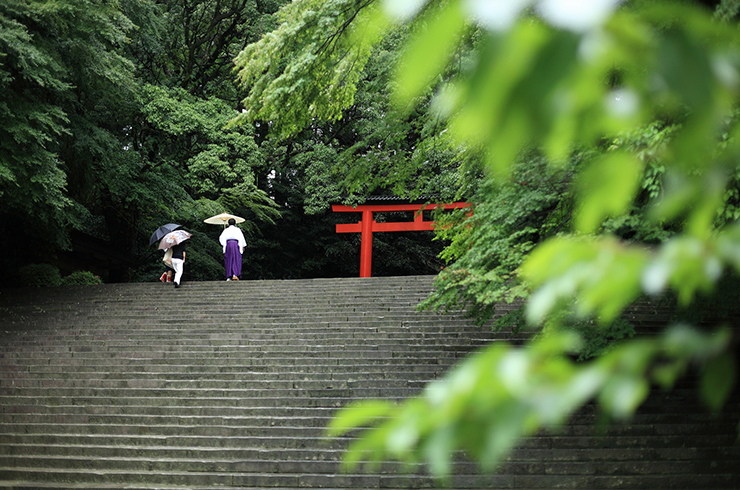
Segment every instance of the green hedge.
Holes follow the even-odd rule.
[[[102,284],[102,280],[91,272],[87,271],[76,271],[67,276],[62,277],[58,268],[50,264],[29,264],[19,269],[18,274],[19,284],[24,287],[70,286],[71,285],[91,285]]]

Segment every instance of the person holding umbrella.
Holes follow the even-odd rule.
[[[182,225],[174,223],[169,223],[158,227],[151,236],[150,239],[149,246],[161,239],[167,234],[175,230],[179,229]],[[165,272],[160,276],[159,280],[162,282],[172,282],[173,267],[170,267],[171,263],[166,257],[164,260],[165,266]]]
[[[184,270],[184,265],[186,254],[186,242],[182,242],[172,247],[172,262],[175,273],[174,281],[174,287],[179,289],[181,280]]]
[[[227,280],[239,280],[241,275],[242,263],[242,256],[246,243],[243,233],[236,225],[236,221],[233,217],[227,220],[229,226],[224,229],[220,236],[219,240],[223,248],[224,255],[225,269]]]
[[[184,269],[184,265],[186,254],[186,245],[184,242],[192,236],[189,232],[182,230],[175,230],[164,236],[160,242],[159,249],[166,250],[170,248],[172,249],[172,265],[175,272],[174,283],[175,288],[179,288]]]

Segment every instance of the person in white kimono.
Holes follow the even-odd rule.
[[[223,248],[226,277],[226,281],[235,280],[239,280],[241,276],[242,264],[242,257],[246,243],[243,233],[236,225],[235,221],[232,217],[228,222],[229,226],[221,233],[219,240]]]

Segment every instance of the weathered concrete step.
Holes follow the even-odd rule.
[[[377,397],[386,398],[409,397],[418,393],[418,389],[414,387],[392,387],[378,386],[380,387],[309,388],[278,388],[260,387],[254,388],[218,389],[206,388],[202,389],[190,388],[179,389],[175,388],[70,388],[66,387],[44,388],[26,388],[10,387],[0,389],[0,400],[7,396],[12,397],[26,397],[35,398],[54,397],[75,399],[92,398],[104,399],[108,398],[115,399],[136,398],[207,399],[214,398],[225,399],[248,400],[264,398],[335,398],[339,397],[348,398],[356,397],[361,398]]]
[[[406,351],[402,350],[391,351],[376,349],[370,349],[358,351],[340,350],[333,352],[326,350],[287,350],[274,352],[257,350],[245,352],[161,352],[126,352],[94,353],[86,352],[59,354],[52,360],[41,357],[33,358],[6,359],[0,365],[10,364],[31,366],[50,364],[63,365],[96,364],[100,365],[135,364],[148,360],[153,363],[176,364],[190,363],[196,365],[207,363],[224,366],[248,364],[262,364],[293,365],[305,362],[305,365],[326,364],[348,364],[354,361],[370,363],[385,362],[392,365],[399,359],[407,359],[421,363],[437,360],[434,364],[454,362],[464,356],[467,351],[463,348],[451,348],[443,351],[429,350]],[[111,362],[112,358],[117,362]]]
[[[422,316],[442,316],[437,312],[418,309],[419,300],[423,300],[423,296],[398,298],[386,297],[375,299],[349,298],[342,301],[328,301],[324,298],[316,297],[307,297],[303,298],[291,296],[290,302],[282,305],[273,298],[258,300],[251,298],[231,298],[227,297],[209,298],[192,298],[178,306],[176,311],[185,312],[202,312],[207,309],[215,314],[256,316],[284,315],[288,313],[314,313],[319,314],[333,311],[341,313],[371,314],[377,312],[387,312],[404,313],[415,312]],[[155,297],[141,297],[137,301],[127,302],[109,300],[89,303],[86,308],[78,308],[75,312],[83,312],[91,315],[102,316],[110,312],[131,313],[155,313],[159,311],[171,311],[170,306],[164,305]],[[213,304],[219,305],[215,310]]]
[[[7,339],[7,349],[24,348],[38,348],[83,345],[99,346],[104,345],[134,345],[152,343],[177,346],[198,343],[209,345],[240,343],[269,344],[301,339],[318,342],[325,341],[394,341],[400,343],[411,341],[445,342],[452,343],[476,340],[481,341],[500,338],[509,339],[514,335],[507,332],[494,333],[485,330],[462,327],[453,329],[447,323],[442,329],[426,324],[418,327],[404,325],[398,328],[385,328],[381,329],[364,326],[360,328],[334,328],[328,327],[306,328],[293,325],[283,328],[279,325],[272,329],[258,329],[251,326],[230,327],[222,329],[200,327],[196,332],[193,328],[179,329],[130,329],[120,328],[102,333],[100,327],[86,332],[78,330],[61,334],[51,335],[47,332],[31,335],[25,335]]]
[[[0,467],[24,467],[37,468],[43,466],[47,468],[67,471],[74,470],[118,471],[195,472],[266,473],[303,474],[342,474],[339,460],[284,459],[279,452],[271,451],[269,456],[256,459],[246,458],[216,458],[212,455],[206,460],[202,455],[194,454],[190,457],[180,456],[173,458],[165,456],[145,457],[128,456],[112,457],[97,456],[98,465],[87,457],[50,455],[46,456],[0,456]],[[399,463],[386,463],[382,468],[384,473],[401,473],[405,471],[414,474],[428,474],[421,465],[417,465],[418,469],[406,468]],[[458,471],[470,474],[480,473],[474,464],[458,464]],[[162,448],[163,452],[167,453],[167,448]]]
[[[257,425],[254,418],[202,417],[198,418],[146,417],[120,417],[116,420],[112,417],[89,417],[87,422],[76,423],[72,420],[39,422],[4,423],[0,431],[0,441],[6,436],[18,434],[46,436],[63,434],[81,436],[94,434],[105,435],[145,435],[176,436],[181,435],[219,437],[250,436],[255,437],[300,437],[308,439],[322,438],[329,420],[285,419],[280,423],[262,420]],[[583,439],[587,438],[618,437],[628,441],[632,438],[665,438],[666,444],[686,436],[703,438],[713,436],[715,441],[732,445],[737,436],[729,435],[736,428],[735,424],[715,424],[709,428],[704,424],[681,424],[677,429],[668,424],[649,425],[631,424],[612,426],[602,434],[596,433],[591,426],[574,425],[556,436],[544,435],[540,437],[562,440],[569,438]],[[685,438],[681,444],[687,444]]]
[[[308,358],[303,362],[291,362],[290,358],[266,357],[255,357],[250,359],[233,359],[227,358],[216,360],[209,364],[204,362],[191,365],[185,364],[181,358],[176,362],[164,362],[162,358],[122,358],[117,367],[119,372],[148,372],[153,377],[164,377],[164,373],[175,372],[190,374],[196,379],[202,374],[243,372],[245,373],[258,372],[262,369],[274,369],[276,373],[300,371],[307,373],[336,373],[336,379],[342,379],[342,374],[347,372],[346,379],[352,379],[349,369],[355,359],[347,358],[320,359]],[[438,359],[428,359],[371,357],[367,359],[357,360],[357,365],[362,361],[360,373],[372,371],[386,365],[389,378],[396,373],[411,372],[430,372],[437,368],[436,372],[440,373],[457,362],[458,357],[449,357]],[[80,373],[104,371],[110,364],[99,360],[81,359],[62,359],[53,364],[19,365],[13,363],[1,366],[8,372],[8,379],[29,378],[36,373]],[[424,362],[423,366],[416,365],[413,361]]]
[[[445,350],[441,348],[418,349],[410,352],[404,346],[395,350],[389,350],[381,346],[353,351],[340,349],[333,353],[327,349],[265,350],[207,351],[180,352],[176,351],[163,351],[61,352],[52,355],[27,357],[23,355],[13,355],[0,358],[0,365],[9,375],[18,370],[29,372],[46,372],[45,366],[73,366],[80,367],[81,372],[90,371],[90,367],[99,366],[99,370],[104,372],[115,366],[125,371],[133,370],[159,372],[170,365],[172,372],[182,372],[184,367],[193,372],[241,372],[248,371],[260,372],[265,364],[275,366],[280,372],[280,367],[287,368],[294,366],[291,371],[323,371],[320,366],[358,366],[360,373],[364,367],[374,372],[380,362],[386,364],[391,371],[415,371],[433,365],[447,366],[456,362],[468,352],[481,347],[474,344],[467,347],[459,346]]]
[[[133,457],[150,459],[165,458],[198,458],[202,460],[273,460],[296,461],[327,461],[338,462],[342,460],[344,453],[344,449],[316,448],[271,448],[247,446],[243,447],[195,446],[124,445],[67,444],[62,445],[46,444],[0,444],[0,455],[17,457],[28,456],[42,457],[46,456],[57,457],[61,455],[77,458],[129,458]]]
[[[197,285],[201,291],[233,291],[236,287],[252,295],[262,294],[275,298],[275,293],[289,290],[298,294],[314,290],[321,292],[339,291],[345,294],[368,294],[368,291],[383,291],[383,294],[392,294],[407,291],[418,291],[423,288],[432,289],[435,278],[432,274],[421,276],[393,276],[366,278],[348,278],[286,279],[262,280],[231,282],[223,281],[183,282],[182,291],[173,290],[172,285],[165,285],[158,282],[144,283],[132,284],[106,284],[94,286],[81,286],[51,287],[46,289],[74,299],[104,295],[114,297],[136,294],[140,291],[149,292],[169,290],[175,293],[184,292],[184,284]],[[45,297],[44,293],[32,288],[14,290],[21,295],[35,294],[39,297]]]
[[[127,380],[85,379],[80,378],[72,379],[26,379],[0,380],[0,388],[21,388],[56,389],[63,388],[86,389],[154,389],[199,390],[280,389],[297,389],[301,390],[320,389],[377,388],[394,388],[411,387],[418,388],[427,384],[431,379],[425,376],[414,379],[384,378],[366,378],[361,380],[333,379],[289,379],[219,380],[173,380],[150,378],[137,381]]]
[[[187,486],[273,488],[372,488],[376,489],[413,488],[448,488],[447,486],[415,475],[352,474],[270,473],[232,473],[215,471],[197,472],[165,472],[65,470],[40,470],[29,468],[0,468],[0,479],[10,481],[20,478],[27,482],[32,475],[39,482],[71,481],[92,484],[106,484],[111,483],[168,485]],[[478,476],[464,475],[453,477],[450,484],[453,488],[524,489],[561,488],[583,488],[602,489],[613,488],[614,475],[600,476],[587,473],[582,475],[576,474],[534,475],[530,474]],[[655,475],[633,474],[619,476],[620,488],[701,488],[706,489],[737,488],[738,480],[736,475],[729,473],[692,474],[683,472],[678,474]]]
[[[321,339],[370,337],[402,340],[408,338],[423,339],[446,338],[450,339],[481,338],[496,338],[512,335],[508,332],[494,333],[484,328],[448,322],[415,322],[405,321],[398,325],[386,327],[364,324],[353,325],[348,323],[309,325],[271,323],[267,326],[259,326],[252,324],[225,324],[221,326],[207,326],[202,323],[196,326],[176,327],[167,326],[137,327],[133,328],[127,325],[114,328],[109,324],[99,325],[93,328],[83,329],[79,327],[62,329],[18,332],[15,337],[7,336],[9,345],[27,343],[78,342],[108,340],[112,341],[155,340],[169,342],[207,340],[284,340],[288,338],[303,337]]]
[[[257,427],[290,427],[319,428],[323,429],[327,426],[331,419],[330,415],[308,417],[304,416],[251,415],[239,416],[217,415],[198,415],[186,416],[131,414],[61,414],[35,414],[31,413],[15,414],[2,413],[0,417],[0,421],[3,425],[0,433],[16,432],[41,433],[43,425],[65,425],[70,426],[56,431],[52,428],[49,433],[74,431],[76,426],[101,425],[111,427],[140,425],[149,427],[159,425],[187,428],[197,426]]]
[[[344,376],[351,380],[354,365],[359,376],[377,372],[380,368],[390,377],[397,373],[401,375],[406,372],[425,373],[431,372],[440,373],[457,359],[422,360],[418,363],[403,362],[407,359],[395,359],[393,363],[383,362],[373,359],[372,363],[364,359],[360,361],[334,362],[274,363],[260,362],[256,363],[246,360],[228,365],[214,364],[205,364],[193,365],[178,363],[155,362],[150,359],[139,359],[136,363],[132,358],[126,362],[120,362],[116,367],[116,375],[125,375],[132,372],[137,378],[142,375],[155,377],[176,376],[191,376],[195,379],[199,379],[203,376],[230,375],[242,373],[249,378],[257,374],[272,373],[279,377],[291,372],[327,375],[334,372],[339,380]],[[104,372],[112,366],[108,363],[90,362],[56,364],[51,360],[48,364],[20,365],[14,362],[3,365],[2,369],[10,379],[21,377],[29,377],[51,373],[70,373],[70,366],[74,366],[73,372],[86,376],[94,372]]]
[[[61,320],[53,328],[26,326],[6,333],[21,339],[53,338],[58,335],[68,340],[70,336],[95,335],[112,335],[119,334],[133,336],[140,334],[144,336],[155,335],[160,331],[168,334],[172,333],[189,334],[196,338],[205,335],[221,333],[226,335],[267,334],[278,336],[292,330],[304,334],[327,334],[332,332],[341,333],[372,333],[375,328],[378,332],[399,333],[447,333],[451,335],[480,332],[488,332],[488,328],[475,325],[469,320],[460,318],[445,318],[433,317],[425,319],[415,314],[409,314],[408,318],[400,318],[384,315],[362,318],[352,318],[343,320],[339,317],[328,316],[320,319],[309,316],[297,316],[286,319],[276,319],[264,318],[227,320],[217,315],[186,322],[169,321],[165,323],[158,321],[155,316],[143,317],[138,321],[124,320],[114,317],[107,318],[101,323],[91,322],[84,318],[76,318],[72,320]]]
[[[421,477],[413,475],[385,475],[363,474],[358,475],[297,473],[261,473],[208,471],[200,472],[189,471],[177,472],[153,471],[149,472],[117,470],[101,471],[50,469],[52,470],[37,470],[29,466],[28,468],[0,468],[0,479],[5,480],[19,479],[44,482],[71,481],[90,484],[140,484],[178,486],[216,487],[289,488],[417,488],[421,485],[425,488],[444,488],[431,481],[419,482]],[[462,478],[466,480],[465,488],[498,488],[489,486],[488,478],[459,477],[452,481],[457,481]],[[473,478],[480,482],[476,484]]]
[[[8,405],[3,406],[4,413],[8,415],[39,414],[51,414],[59,420],[66,415],[118,415],[133,416],[137,415],[150,416],[195,417],[254,417],[301,418],[310,418],[324,420],[332,416],[338,408],[333,406],[252,406],[244,407],[224,406],[146,405],[49,405],[42,404],[26,405]]]
[[[325,431],[325,427],[316,426],[264,425],[241,426],[235,423],[231,424],[195,424],[187,425],[183,423],[171,425],[163,423],[158,423],[147,425],[141,423],[127,424],[112,424],[98,423],[82,424],[66,423],[8,424],[0,429],[0,442],[7,436],[11,437],[16,434],[44,436],[61,435],[77,436],[102,435],[123,436],[127,435],[144,436],[178,436],[185,435],[195,437],[209,437],[213,438],[228,437],[245,437],[274,438],[299,437],[307,440],[321,438]],[[239,422],[235,418],[232,422]],[[149,422],[158,422],[156,419]]]
[[[214,421],[221,425],[232,425],[224,421],[252,421],[253,425],[265,424],[282,426],[294,424],[303,427],[309,420],[322,427],[333,417],[337,407],[315,406],[249,406],[245,407],[165,405],[148,404],[144,405],[22,405],[4,404],[0,419],[4,423],[91,423],[103,421],[121,423],[139,422],[148,425],[157,420],[174,425],[186,424],[190,421]],[[557,435],[601,435],[611,433],[635,431],[650,435],[663,433],[670,430],[670,426],[685,422],[687,410],[696,413],[684,427],[675,430],[682,433],[689,431],[704,434],[723,431],[734,427],[738,418],[737,410],[726,414],[719,418],[702,411],[699,407],[683,407],[671,411],[656,413],[646,406],[627,424],[612,424],[601,430],[594,428],[599,416],[592,413],[578,413],[572,416],[569,424],[558,431]],[[727,432],[734,435],[732,430]]]
[[[246,447],[168,446],[69,444],[62,445],[46,444],[0,444],[0,455],[17,457],[30,456],[40,457],[49,456],[54,457],[65,456],[88,459],[97,457],[106,458],[197,458],[203,460],[251,460],[316,461],[341,461],[345,454],[343,449],[313,448],[284,448]],[[639,462],[664,461],[679,462],[716,461],[720,464],[736,463],[740,457],[740,447],[732,446],[719,448],[711,447],[683,447],[627,448],[620,447],[600,448],[567,448],[539,447],[517,448],[506,458],[504,462],[535,463],[543,464],[547,461],[564,463],[603,462]]]
[[[87,343],[75,345],[47,345],[34,349],[30,346],[21,348],[9,347],[2,359],[27,359],[48,358],[50,353],[59,356],[96,356],[107,357],[134,352],[140,353],[144,350],[153,355],[167,355],[171,357],[175,355],[183,357],[206,354],[210,356],[227,356],[237,354],[248,356],[254,353],[283,353],[303,355],[324,355],[336,357],[338,354],[355,355],[369,351],[401,352],[406,351],[443,353],[462,350],[468,352],[473,349],[487,345],[489,341],[485,339],[460,340],[452,344],[446,339],[442,341],[431,340],[427,342],[410,341],[400,343],[394,340],[372,339],[363,342],[359,340],[352,342],[342,339],[335,342],[317,341],[303,345],[287,345],[276,342],[266,343],[246,341],[242,344],[222,342],[208,344],[183,342],[178,344],[164,345],[147,342],[137,342],[126,345],[112,345],[105,341],[96,344]]]
[[[130,397],[126,398],[114,397],[90,396],[84,397],[46,396],[43,400],[33,396],[23,396],[3,397],[0,401],[4,404],[19,406],[28,406],[36,404],[55,405],[71,405],[82,404],[92,406],[125,406],[134,405],[222,407],[280,407],[284,406],[299,407],[342,407],[353,401],[359,401],[378,398],[379,394],[374,390],[370,390],[365,397],[361,396],[347,397],[327,390],[326,392],[306,393],[301,397],[297,397],[297,393],[287,397],[271,397],[251,398],[229,397],[201,397],[175,398],[169,399],[165,397]],[[386,394],[387,399],[400,400],[403,396],[393,396]]]
[[[146,446],[223,448],[244,449],[300,449],[316,451],[328,450],[333,451],[345,449],[347,444],[352,440],[348,437],[342,438],[316,437],[310,438],[285,436],[281,437],[241,435],[214,437],[193,435],[121,434],[1,434],[0,439],[0,444],[5,445],[26,444],[30,445],[73,446],[85,445],[98,446],[112,445],[117,446]]]
[[[315,317],[288,317],[281,319],[232,319],[212,316],[200,318],[195,316],[174,318],[165,325],[151,317],[127,318],[114,317],[100,320],[80,318],[73,321],[56,319],[42,320],[37,321],[38,325],[57,330],[64,328],[71,323],[75,325],[69,334],[94,334],[103,335],[112,334],[124,328],[140,331],[184,333],[195,328],[204,328],[203,332],[231,332],[242,328],[245,332],[284,333],[291,329],[314,329],[333,328],[348,331],[353,328],[357,330],[363,329],[371,333],[375,329],[382,331],[415,327],[414,322],[418,322],[422,331],[455,332],[459,326],[472,331],[480,328],[462,320],[458,326],[455,321],[438,319],[426,321],[421,320],[411,314],[408,318],[390,318],[370,317],[362,319],[337,316]],[[21,328],[24,333],[29,331],[25,328]]]
[[[123,329],[127,326],[154,330],[158,327],[165,330],[176,329],[180,325],[189,325],[196,323],[205,327],[218,327],[227,330],[234,330],[251,326],[267,328],[274,324],[276,328],[309,326],[343,328],[359,325],[380,326],[386,325],[396,328],[403,325],[414,326],[432,325],[437,326],[454,326],[474,328],[483,328],[475,325],[468,319],[458,316],[425,315],[411,311],[400,314],[393,314],[386,312],[380,312],[370,315],[340,314],[336,315],[329,312],[323,315],[298,314],[278,317],[263,316],[250,318],[243,315],[223,314],[215,311],[205,316],[202,311],[184,315],[177,310],[165,309],[160,312],[153,312],[147,314],[106,315],[99,317],[104,321],[96,327],[105,329],[109,324]],[[36,324],[43,326],[45,330],[51,326],[56,330],[70,331],[79,330],[92,330],[96,328],[95,319],[85,315],[75,315],[68,318],[63,315],[47,314],[40,315],[25,322],[18,321],[19,326],[16,330],[33,332],[40,331]],[[167,321],[163,321],[162,317],[167,317]]]
[[[435,352],[450,349],[477,349],[495,340],[483,336],[466,339],[446,336],[430,335],[426,337],[404,338],[400,336],[394,339],[382,334],[374,336],[368,335],[364,342],[353,334],[345,337],[336,337],[316,338],[298,335],[283,339],[276,338],[236,339],[172,339],[160,342],[156,339],[114,339],[110,342],[98,339],[87,341],[71,340],[67,342],[60,340],[29,342],[22,345],[5,344],[0,359],[49,357],[46,353],[73,354],[107,354],[125,353],[132,350],[140,352],[147,350],[171,353],[177,351],[187,352],[194,349],[201,351],[209,351],[214,355],[226,352],[239,352],[260,351],[264,352],[297,351],[336,352],[342,350],[357,352],[378,350],[397,351],[420,350]]]
[[[103,340],[97,339],[44,340],[5,344],[0,359],[50,357],[46,354],[117,353],[146,350],[166,352],[199,350],[215,353],[256,351],[275,352],[286,350],[304,351],[337,350],[376,350],[380,349],[397,351],[410,350],[443,351],[449,349],[461,349],[474,350],[496,341],[515,342],[517,338],[498,339],[489,335],[474,335],[469,338],[459,338],[449,335],[432,333],[428,335],[409,336],[381,334],[367,335],[364,340],[359,335],[350,332],[346,335],[329,336],[316,338],[310,335],[297,335],[290,337],[262,337],[233,339],[221,338],[171,338],[166,341],[144,336],[138,338]]]
[[[396,343],[399,347],[409,343],[427,343],[431,346],[440,345],[468,345],[472,343],[483,343],[500,339],[511,340],[512,336],[507,333],[494,334],[479,331],[463,332],[447,332],[434,329],[418,329],[412,334],[405,329],[391,330],[376,330],[364,329],[359,330],[312,332],[299,330],[290,336],[289,331],[268,333],[242,330],[233,334],[227,332],[205,331],[198,335],[183,331],[170,331],[168,335],[160,333],[150,334],[141,331],[128,333],[117,331],[112,332],[104,339],[100,333],[86,335],[70,335],[66,338],[54,337],[39,337],[8,341],[4,346],[3,357],[25,350],[98,350],[108,346],[147,346],[168,348],[193,346],[212,347],[229,347],[285,345],[289,340],[297,346],[310,343],[323,344],[362,345],[363,339],[368,345]],[[522,335],[514,338],[524,338]]]
[[[165,355],[171,358],[206,355],[211,357],[264,355],[278,355],[286,353],[300,357],[343,357],[379,353],[395,354],[399,353],[418,352],[420,360],[430,354],[443,356],[450,355],[450,351],[472,351],[487,345],[490,341],[485,339],[464,341],[437,341],[431,338],[428,343],[420,342],[395,342],[370,338],[365,341],[336,342],[324,341],[313,343],[294,338],[295,345],[290,344],[251,342],[245,341],[241,344],[223,345],[208,345],[183,343],[179,344],[149,345],[145,343],[127,346],[98,344],[58,346],[42,346],[37,350],[25,347],[8,347],[0,358],[0,362],[7,364],[11,362],[26,359],[30,362],[39,359],[48,362],[61,357],[67,358],[80,357],[124,358],[129,357],[161,357]]]
[[[235,288],[225,287],[212,287],[214,283],[204,282],[190,282],[188,287],[176,292],[172,286],[156,287],[139,284],[107,284],[92,288],[65,287],[61,288],[45,288],[41,292],[34,289],[8,289],[0,290],[5,304],[15,307],[31,304],[36,307],[30,311],[47,308],[65,312],[64,306],[100,304],[141,306],[146,305],[163,306],[162,298],[179,298],[210,307],[216,305],[243,306],[267,304],[275,309],[276,299],[288,297],[298,303],[307,303],[313,300],[320,305],[372,305],[378,303],[397,302],[401,304],[408,304],[425,298],[433,291],[432,287],[421,286],[402,289],[395,289],[376,287],[363,290],[344,290],[334,287],[302,288],[299,280],[280,290],[256,291],[241,284]],[[54,297],[51,301],[49,294]]]
[[[187,307],[174,310],[167,308],[162,308],[157,311],[167,314],[166,318],[159,318],[160,324],[166,325],[186,320],[195,319],[205,321],[212,319],[221,319],[225,321],[241,321],[246,322],[262,320],[272,320],[279,321],[286,318],[298,318],[310,316],[318,321],[325,320],[344,321],[370,319],[381,319],[392,316],[396,320],[428,318],[441,320],[444,316],[414,311],[408,307],[386,307],[369,310],[323,308],[319,309],[301,308],[288,308],[271,311],[251,311],[247,309],[225,310],[208,310],[203,308]],[[144,319],[148,321],[157,320],[158,312],[128,308],[115,309],[111,308],[89,310],[89,312],[78,309],[80,320],[90,321],[97,320],[116,321]],[[460,318],[448,317],[448,321],[462,320]]]
[[[307,438],[298,436],[272,436],[252,435],[245,432],[240,434],[225,434],[215,438],[208,435],[174,434],[110,434],[82,433],[78,434],[52,433],[34,434],[12,433],[0,434],[0,445],[15,445],[19,444],[67,446],[91,445],[193,447],[247,448],[273,449],[277,450],[287,448],[319,451],[345,449],[352,437],[332,438],[320,436]],[[717,437],[711,434],[692,437],[689,446],[685,436],[667,435],[632,435],[603,437],[587,436],[544,436],[527,438],[520,446],[525,449],[568,449],[573,450],[604,449],[608,448],[626,450],[633,447],[640,448],[695,448],[714,449],[719,445],[732,446],[737,438],[729,435],[718,441]],[[235,428],[228,428],[228,432],[233,432]]]
[[[35,349],[31,346],[16,347],[8,346],[0,361],[6,364],[10,361],[22,361],[30,364],[42,360],[46,363],[51,359],[81,357],[106,359],[122,357],[133,354],[140,355],[147,352],[151,357],[185,357],[189,356],[230,357],[249,357],[253,355],[292,355],[303,356],[350,357],[373,351],[382,352],[412,352],[433,353],[442,355],[457,351],[469,352],[487,346],[492,341],[485,339],[454,342],[433,339],[428,342],[367,339],[366,342],[338,340],[334,342],[324,341],[311,343],[307,342],[302,345],[288,345],[278,342],[245,342],[241,343],[213,342],[209,344],[184,342],[179,344],[161,344],[146,342],[136,342],[129,345],[111,344],[103,341],[98,345],[91,343],[40,346]]]
[[[59,406],[40,405],[28,406],[5,405],[0,416],[1,432],[8,432],[7,428],[14,425],[67,424],[146,425],[162,424],[169,425],[267,426],[276,427],[294,426],[303,427],[326,427],[335,413],[335,409],[318,407],[261,407],[245,408],[132,406],[90,407],[73,405]],[[719,420],[708,414],[698,415],[689,423],[685,423],[685,413],[663,414],[639,413],[627,424],[612,424],[603,429],[595,429],[596,417],[590,414],[575,414],[568,424],[555,433],[561,435],[595,436],[599,437],[611,434],[626,434],[657,435],[672,433],[687,435],[694,434],[731,433],[736,424],[737,415],[726,415]],[[13,432],[25,432],[23,428]]]
[[[342,475],[338,461],[283,460],[279,457],[272,459],[222,459],[210,458],[206,461],[201,458],[176,458],[98,457],[99,465],[95,465],[89,459],[71,456],[67,457],[47,457],[43,459],[37,456],[0,456],[0,467],[16,467],[37,468],[43,463],[46,468],[64,471],[84,470],[107,471],[178,472],[216,472],[265,474],[270,473],[291,474]],[[540,462],[529,461],[527,462],[509,462],[502,465],[500,471],[508,475],[525,475],[549,471],[555,474],[578,474],[582,475],[605,474],[636,475],[645,474],[655,470],[651,462],[640,461],[590,462],[577,462],[555,463],[546,466]],[[677,475],[700,472],[711,474],[730,474],[734,465],[732,461],[720,461],[715,464],[687,465],[685,461],[666,461],[658,463],[663,473]],[[429,475],[428,471],[419,465],[406,468],[397,463],[386,463],[382,468],[382,474],[403,474],[404,471],[413,475]],[[477,475],[479,471],[474,464],[457,464],[458,475]],[[375,471],[368,474],[356,473],[356,476],[366,477],[381,472]]]
[[[158,370],[155,366],[160,365],[169,368],[176,369],[179,364],[196,373],[202,369],[208,370],[219,369],[234,370],[238,368],[248,370],[253,366],[298,366],[309,369],[340,365],[347,365],[352,360],[360,360],[359,358],[345,357],[321,357],[303,356],[299,357],[260,355],[262,356],[209,358],[201,357],[151,357],[146,352],[139,355],[123,356],[117,356],[116,365],[125,369],[125,365],[131,365],[140,369],[143,364],[149,369]],[[367,355],[360,361],[364,365],[392,365],[416,364],[449,366],[457,361],[462,356],[454,355],[445,355],[438,357],[428,357],[416,356],[411,353],[405,355],[398,353],[388,356],[375,352],[379,355]],[[111,363],[103,362],[98,358],[70,357],[71,358],[50,359],[44,364],[27,365],[27,370],[32,371],[37,368],[41,368],[46,364],[53,366],[74,365],[101,366],[111,366]],[[16,361],[6,359],[8,365],[19,365]],[[182,361],[188,361],[187,365]]]
[[[331,363],[332,364],[271,366],[261,365],[222,366],[215,365],[199,366],[191,366],[187,364],[119,365],[117,371],[109,371],[110,365],[106,363],[92,363],[75,366],[74,372],[83,378],[116,379],[162,378],[175,380],[182,379],[201,380],[206,379],[241,380],[258,379],[304,379],[309,376],[313,379],[351,379],[403,377],[408,374],[412,379],[430,374],[442,374],[439,364],[415,364],[401,363],[397,365],[369,364],[363,360],[362,362]],[[14,363],[5,365],[3,375],[11,384],[14,379],[41,379],[67,373],[63,365],[48,364],[20,365]],[[13,367],[20,368],[16,370],[9,369]]]
[[[65,377],[66,373],[57,371],[34,376],[33,378],[19,375],[15,377],[9,376],[0,380],[0,387],[31,387],[42,388],[65,387],[144,388],[191,388],[206,389],[221,388],[230,389],[259,386],[269,386],[275,388],[334,388],[364,386],[405,386],[423,384],[435,379],[434,373],[415,373],[409,372],[407,376],[391,376],[374,373],[359,374],[348,378],[347,374],[341,375],[329,373],[304,374],[292,372],[281,376],[277,373],[266,377],[264,373],[256,373],[244,375],[234,374],[230,376],[207,376],[196,379],[192,376],[156,376],[152,373],[140,373],[125,377],[120,372],[112,376],[102,372],[88,376],[69,379]]]
[[[231,301],[222,297],[202,301],[198,298],[168,298],[176,300],[175,304],[163,303],[163,298],[156,294],[149,297],[141,296],[133,299],[129,302],[114,302],[104,299],[100,301],[66,302],[57,298],[45,304],[36,302],[31,305],[24,303],[13,305],[3,301],[4,311],[21,313],[39,318],[53,314],[68,318],[85,317],[89,315],[104,316],[110,313],[131,314],[149,313],[154,316],[160,315],[165,312],[175,313],[179,312],[192,313],[208,311],[214,314],[250,316],[259,317],[282,316],[289,312],[319,314],[334,311],[340,314],[369,315],[376,313],[388,313],[415,314],[421,317],[447,316],[451,318],[462,317],[464,312],[444,312],[419,308],[419,303],[424,300],[423,296],[402,299],[386,298],[379,300],[359,299],[355,301],[327,302],[319,298],[296,298],[284,307],[276,303],[274,299],[248,303],[241,299]],[[513,311],[515,307],[503,306],[496,312],[506,312]]]

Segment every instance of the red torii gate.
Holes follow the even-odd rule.
[[[469,207],[471,203],[463,202],[435,204],[365,204],[354,207],[345,205],[333,204],[331,209],[335,212],[362,212],[362,218],[359,222],[347,224],[336,224],[336,233],[361,233],[361,244],[360,277],[371,277],[372,251],[372,232],[412,231],[426,231],[433,230],[434,221],[423,220],[423,211],[438,209],[457,209]],[[387,222],[377,223],[373,218],[373,212],[399,212],[397,211],[414,212],[414,221],[406,222]]]

